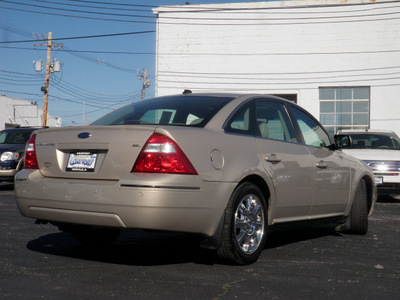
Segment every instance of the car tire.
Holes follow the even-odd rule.
[[[221,244],[217,251],[218,256],[227,262],[242,265],[254,263],[260,255],[265,245],[267,234],[267,208],[264,196],[260,189],[256,185],[247,182],[242,184],[237,187],[231,196],[226,209],[224,219]]]
[[[121,229],[109,228],[100,228],[88,226],[77,226],[69,230],[74,238],[83,244],[87,246],[93,246],[104,245],[112,243],[113,241],[117,239],[121,232]]]
[[[365,180],[361,180],[355,194],[354,199],[352,205],[350,216],[349,215],[350,227],[347,233],[358,234],[366,234],[368,231],[368,215],[367,192],[367,188]]]

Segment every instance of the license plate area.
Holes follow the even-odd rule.
[[[90,152],[86,151],[84,152],[73,152],[69,154],[68,163],[67,161],[66,171],[69,172],[94,172],[96,164],[98,153]]]
[[[375,183],[378,185],[383,184],[383,177],[375,176]]]

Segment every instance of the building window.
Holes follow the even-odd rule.
[[[295,103],[297,103],[297,94],[272,94],[272,95],[280,97],[286,99]]]
[[[370,87],[319,87],[320,113],[320,121],[331,134],[335,134],[339,129],[365,129],[369,128]]]

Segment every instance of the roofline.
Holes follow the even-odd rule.
[[[191,93],[173,94],[154,97],[143,100],[144,101],[155,99],[167,98],[174,97],[231,97],[235,99],[247,98],[248,99],[258,98],[262,99],[263,98],[267,98],[270,100],[276,100],[288,103],[296,106],[301,107],[300,105],[294,102],[284,98],[277,96],[269,94],[255,93],[213,93],[202,92],[204,93]]]
[[[343,129],[338,131],[340,134],[345,133],[354,133],[361,134],[378,133],[395,133],[391,130],[379,129],[364,129],[366,130],[360,129]]]
[[[274,9],[297,8],[305,8],[326,6],[343,6],[366,5],[398,2],[398,0],[321,0],[290,0],[288,1],[275,1],[253,2],[225,3],[212,4],[180,5],[171,5],[161,6],[152,9],[153,13],[157,15],[161,13],[193,12],[227,10],[241,10],[264,9]]]

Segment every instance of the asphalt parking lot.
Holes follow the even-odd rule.
[[[332,230],[320,229],[276,233],[269,236],[266,247],[257,263],[249,266],[233,266],[221,264],[210,251],[197,248],[194,237],[183,234],[151,233],[139,230],[124,232],[114,244],[104,249],[89,249],[82,246],[66,233],[59,232],[56,227],[49,225],[35,225],[34,220],[20,216],[15,203],[12,185],[0,183],[0,298],[9,299],[248,299],[400,299],[400,201],[392,198],[380,198],[371,217],[369,233],[364,236],[338,234]]]

